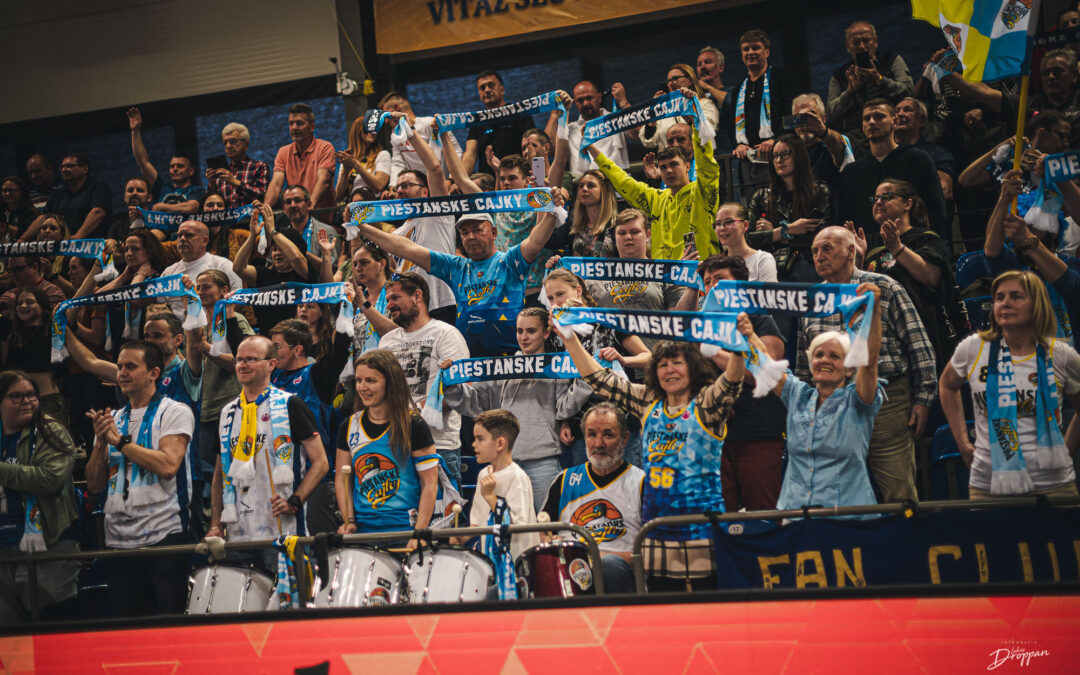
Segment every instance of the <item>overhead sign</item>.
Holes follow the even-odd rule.
[[[695,5],[714,4],[696,0],[374,0],[377,51],[382,54],[396,54],[421,51],[542,31]]]

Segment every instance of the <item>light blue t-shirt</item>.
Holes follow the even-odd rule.
[[[883,403],[883,390],[880,383],[872,405],[865,403],[858,395],[854,382],[834,392],[818,407],[818,393],[815,387],[800,380],[789,371],[780,397],[787,408],[787,441],[788,463],[777,505],[778,509],[799,509],[806,505],[841,506],[871,505],[877,503],[871,486],[867,464],[870,437],[876,416]]]
[[[431,274],[446,282],[456,297],[458,313],[456,326],[465,338],[473,357],[512,354],[517,350],[516,333],[516,317],[523,307],[529,264],[524,260],[518,244],[505,252],[498,252],[483,261],[473,261],[465,257],[430,251]]]

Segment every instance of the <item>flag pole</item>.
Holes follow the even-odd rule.
[[[1013,170],[1020,170],[1022,156],[1027,104],[1029,89],[1030,74],[1024,74],[1022,78],[1019,98],[1017,128],[1015,139],[1013,163]],[[1013,197],[1010,212],[1015,215],[1017,214],[1017,197]]]

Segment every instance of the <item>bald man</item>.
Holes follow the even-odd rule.
[[[215,269],[222,271],[229,279],[231,291],[244,288],[243,282],[233,269],[233,263],[229,259],[207,252],[210,233],[208,227],[198,220],[188,220],[181,224],[177,233],[177,247],[181,260],[169,266],[162,273],[162,277],[177,274],[186,274],[194,281],[204,270]],[[186,303],[182,300],[169,300],[170,309],[182,319],[185,315]]]
[[[270,385],[270,379],[277,362],[275,345],[266,336],[250,336],[240,343],[235,358],[236,376],[243,388],[240,396],[222,409],[219,430],[222,441],[222,450],[217,459],[212,486],[212,517],[207,536],[224,536],[226,527],[229,542],[271,539],[283,535],[306,535],[303,504],[330,468],[313,414],[301,398]],[[241,562],[261,563],[267,572],[276,572],[276,555],[273,549],[267,549],[260,555],[236,559]],[[224,452],[230,455],[231,495],[226,499],[222,478]],[[253,476],[241,469],[244,455],[256,470]],[[266,465],[274,463],[274,484],[270,482]],[[290,475],[287,481],[280,476],[282,468]],[[252,429],[254,437],[245,436],[245,429]],[[225,510],[227,502],[234,508]]]
[[[916,500],[914,442],[923,433],[930,408],[936,395],[936,378],[935,355],[927,334],[910,298],[900,284],[889,277],[856,269],[857,242],[852,232],[843,227],[834,226],[821,229],[813,241],[812,252],[816,270],[825,282],[843,284],[876,283],[881,290],[882,342],[878,368],[879,378],[886,380],[887,401],[878,414],[870,441],[869,464],[884,503]],[[844,330],[841,315],[801,318],[798,342],[797,376],[809,382],[810,374],[806,349],[816,335],[827,330]]]

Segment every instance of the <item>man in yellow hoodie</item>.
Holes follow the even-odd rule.
[[[658,152],[656,160],[663,181],[668,187],[661,191],[633,178],[592,146],[587,147],[599,168],[629,204],[640,209],[649,215],[652,233],[651,254],[654,259],[682,259],[684,251],[683,237],[690,232],[694,233],[696,248],[702,260],[719,251],[719,246],[712,226],[718,206],[719,168],[714,156],[712,142],[703,146],[696,127],[693,132],[694,155],[697,171],[697,180],[689,181],[689,165],[679,150],[673,147]],[[688,98],[694,98],[697,94],[684,87],[681,92]]]

